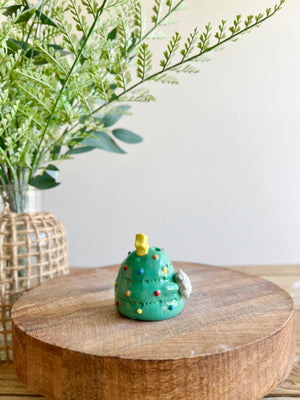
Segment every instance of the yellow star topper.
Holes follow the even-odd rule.
[[[148,236],[144,234],[137,234],[136,237],[135,246],[137,251],[137,255],[140,256],[146,255],[148,252],[149,247],[148,240]]]

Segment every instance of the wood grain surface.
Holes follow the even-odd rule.
[[[159,322],[145,322],[128,320],[117,313],[114,306],[113,285],[118,266],[89,270],[47,282],[21,298],[16,304],[13,311],[14,345],[14,363],[19,377],[26,385],[51,398],[57,399],[150,400],[159,398],[167,400],[195,399],[208,400],[216,399],[229,400],[258,400],[285,379],[293,365],[294,353],[294,315],[291,297],[276,285],[257,277],[222,268],[186,263],[175,263],[175,267],[183,267],[192,280],[194,291],[190,301],[186,302],[183,312],[175,318]]]

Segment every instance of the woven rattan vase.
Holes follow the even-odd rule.
[[[24,213],[6,212],[4,211],[0,218],[0,323],[0,361],[12,361],[11,332],[11,309],[15,301],[26,291],[49,279],[68,273],[68,269],[66,236],[64,227],[54,216],[47,212],[34,212]]]

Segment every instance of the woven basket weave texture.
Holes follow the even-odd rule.
[[[18,213],[6,212],[0,218],[0,332],[0,361],[12,361],[11,334],[11,309],[16,300],[25,292],[49,279],[68,273],[66,234],[64,227],[54,216],[47,212],[31,213]]]

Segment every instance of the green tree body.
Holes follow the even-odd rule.
[[[149,320],[160,320],[170,318],[178,314],[183,309],[183,299],[179,292],[179,288],[177,284],[174,280],[174,268],[171,261],[167,255],[162,249],[154,247],[150,247],[147,254],[142,256],[138,256],[136,251],[130,253],[121,265],[116,281],[115,290],[116,309],[122,314],[132,319]]]

